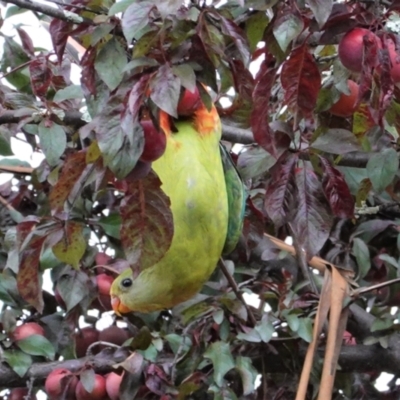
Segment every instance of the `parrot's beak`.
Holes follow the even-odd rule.
[[[130,312],[131,310],[123,304],[120,300],[118,296],[111,296],[111,304],[114,311],[118,316],[122,316],[120,315],[123,314]]]

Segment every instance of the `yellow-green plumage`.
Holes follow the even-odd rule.
[[[111,295],[118,298],[123,305],[132,311],[149,312],[172,307],[189,299],[198,292],[214,270],[222,253],[226,239],[228,224],[228,206],[227,193],[219,146],[221,135],[221,125],[214,107],[210,113],[205,110],[197,114],[193,121],[185,120],[176,123],[177,132],[168,134],[166,152],[160,159],[153,163],[153,168],[162,182],[162,189],[170,197],[174,226],[174,236],[170,247],[165,255],[158,263],[143,270],[134,280],[130,287],[126,288],[120,282],[133,275],[131,270],[124,271],[114,282],[111,289]]]

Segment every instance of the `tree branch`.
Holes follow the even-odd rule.
[[[3,363],[0,364],[0,387],[5,387],[9,388],[16,387],[23,387],[29,379],[34,379],[36,386],[43,383],[50,372],[57,368],[64,368],[74,372],[78,372],[86,366],[91,365],[97,374],[98,373],[104,374],[113,370],[113,365],[124,361],[129,356],[130,352],[127,348],[121,348],[115,351],[111,349],[105,349],[95,356],[86,357],[82,358],[63,361],[58,361],[42,363],[34,363],[29,369],[24,377],[18,376],[7,364]]]
[[[49,373],[56,368],[64,368],[76,373],[89,365],[93,368],[96,373],[103,374],[112,371],[115,364],[123,362],[131,353],[127,348],[121,348],[117,350],[105,349],[99,355],[77,359],[33,364],[23,378],[19,376],[5,363],[0,364],[0,387],[12,388],[25,386],[28,380],[34,379],[35,386],[43,384]],[[400,375],[400,356],[399,335],[395,334],[387,349],[379,345],[365,345],[343,346],[340,353],[339,362],[342,372],[364,372],[379,371]],[[300,371],[289,370],[291,364],[286,361],[294,357],[294,353],[288,353],[287,357],[283,357],[281,352],[274,354],[265,351],[265,344],[253,345],[249,355],[253,360],[255,367],[261,370],[261,364],[264,359],[264,373],[296,373]],[[170,357],[162,357],[157,361],[167,364],[172,364],[175,358],[171,355]],[[299,345],[299,361],[303,361],[306,349],[306,345]],[[321,357],[324,355],[322,346],[319,350]]]
[[[222,139],[232,143],[237,143],[246,145],[255,143],[253,134],[250,130],[236,127],[228,124],[226,121],[222,123]],[[337,163],[338,166],[361,168],[365,168],[369,159],[374,153],[353,152],[341,156]],[[26,118],[34,117],[37,112],[29,109],[24,110],[23,116],[20,109],[17,114],[16,110],[7,110],[0,113],[0,124],[17,123]],[[55,121],[60,118],[64,124],[73,126],[77,129],[85,125],[88,122],[82,119],[83,114],[78,111],[64,111],[64,115],[62,118],[57,114],[51,114],[50,117]],[[308,160],[309,158],[308,154],[302,153],[299,158]]]
[[[89,19],[82,17],[77,14],[70,11],[62,10],[43,4],[30,0],[3,0],[7,3],[10,3],[16,5],[21,8],[27,9],[41,13],[57,19],[76,24],[84,24],[94,25],[93,21]]]

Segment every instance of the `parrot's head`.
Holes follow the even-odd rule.
[[[111,302],[114,312],[118,315],[124,314],[133,310],[127,305],[129,302],[129,296],[132,290],[133,284],[134,283],[133,274],[131,268],[124,271],[114,280],[110,289]]]

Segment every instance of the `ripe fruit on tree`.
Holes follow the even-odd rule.
[[[113,277],[104,273],[103,273],[96,276],[96,281],[98,289],[99,294],[104,295],[109,295],[109,293],[112,283],[114,279]]]
[[[99,341],[99,332],[95,328],[91,327],[85,327],[75,334],[75,351],[78,358],[84,357],[89,346],[93,343]]]
[[[95,257],[95,261],[96,265],[107,265],[107,263],[113,258],[107,254],[103,252],[98,252]]]
[[[9,400],[25,400],[25,399],[28,394],[28,388],[24,387],[22,388],[15,388],[11,390],[7,398]],[[37,398],[35,394],[31,393],[30,397],[28,398],[31,400],[36,400]]]
[[[123,376],[113,372],[112,372],[106,375],[106,390],[110,400],[118,400],[119,398],[119,392],[121,383]]]
[[[180,99],[178,103],[177,110],[178,116],[191,116],[202,104],[199,92],[196,86],[193,92],[192,92],[185,88],[181,95]]]
[[[146,162],[151,162],[156,160],[164,154],[166,146],[166,135],[162,130],[158,130],[150,119],[145,119],[140,121],[144,134],[144,146],[142,154],[139,160]]]
[[[95,379],[94,386],[92,392],[87,392],[82,383],[79,381],[76,387],[75,394],[77,400],[101,400],[106,397],[106,385],[104,377],[95,373],[94,378]]]
[[[32,322],[28,323],[25,323],[22,325],[16,327],[12,334],[12,338],[17,342],[33,335],[38,335],[45,336],[45,334],[44,330],[39,324]]]
[[[359,90],[359,85],[355,82],[351,80],[347,81],[350,94],[348,95],[341,93],[339,100],[331,107],[329,111],[334,115],[344,117],[350,116],[355,112],[356,108]]]
[[[367,36],[367,39],[375,42],[375,52],[376,50],[375,58],[377,59],[376,54],[377,56],[378,49],[381,48],[381,43],[379,38],[372,32],[366,29],[362,28],[354,28],[345,34],[345,35],[340,42],[338,48],[338,52],[339,58],[343,65],[350,70],[356,72],[361,72],[362,68],[363,55],[364,51],[364,36]]]
[[[120,346],[130,337],[129,333],[124,329],[121,328],[115,325],[113,325],[99,332],[99,340],[102,341],[112,343],[117,345]]]
[[[50,373],[46,379],[45,384],[45,390],[48,395],[50,400],[57,400],[63,398],[73,400],[76,387],[78,383],[78,380],[76,376],[72,374],[69,370],[60,368],[54,370]]]
[[[112,283],[114,279],[113,277],[104,273],[102,273],[96,276],[96,282],[98,289],[99,296],[98,297],[99,307],[100,311],[107,311],[112,310],[111,299],[109,293]]]

